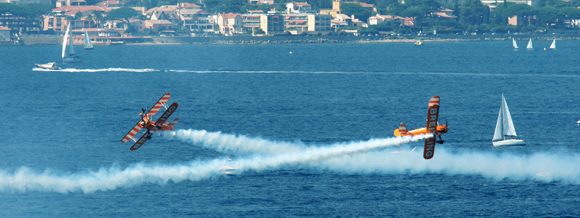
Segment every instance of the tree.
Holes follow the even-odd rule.
[[[343,14],[350,15],[354,15],[355,17],[356,18],[365,22],[367,22],[368,18],[371,16],[371,12],[360,5],[359,4],[349,3],[344,3],[346,4],[341,4],[341,10]]]
[[[126,22],[127,23],[129,23],[129,19],[131,18],[139,15],[139,13],[135,10],[131,8],[127,7],[123,7],[123,8],[116,9],[109,12],[105,18],[105,20],[122,20]]]
[[[424,15],[422,10],[416,7],[409,7],[401,12],[401,16],[408,17],[412,18],[414,22],[417,26],[421,26],[420,25],[417,21],[421,21],[421,19],[423,16]]]

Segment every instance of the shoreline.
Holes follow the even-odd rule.
[[[519,40],[554,40],[580,40],[580,35],[576,34],[558,35],[551,35],[547,34],[535,35],[458,35],[406,36],[354,36],[348,35],[316,36],[312,35],[300,36],[267,36],[263,37],[243,36],[231,36],[227,37],[223,36],[211,37],[150,37],[148,41],[132,42],[126,42],[121,45],[189,45],[199,45],[216,44],[220,45],[243,44],[293,44],[330,43],[414,43],[418,41],[427,42],[449,42],[472,41],[502,41],[514,39]],[[61,45],[60,36],[22,36],[20,44],[17,44],[13,41],[3,41],[0,45]]]

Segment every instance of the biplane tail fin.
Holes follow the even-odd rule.
[[[170,126],[175,126],[176,124],[179,120],[179,118],[177,118],[167,124]]]
[[[407,135],[407,129],[405,124],[403,123],[401,123],[398,129],[395,129],[394,134],[396,136],[403,136]]]
[[[407,134],[407,129],[405,124],[403,123],[401,123],[398,130],[400,131],[398,132],[402,135]]]

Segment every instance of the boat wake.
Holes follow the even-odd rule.
[[[61,72],[156,72],[160,71],[156,69],[151,69],[147,68],[143,69],[121,68],[113,68],[93,69],[81,69],[71,68],[51,69],[37,68],[33,68],[33,71],[40,71]]]

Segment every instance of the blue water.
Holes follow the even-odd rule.
[[[580,117],[579,41],[558,41],[558,50],[544,50],[552,41],[535,41],[536,51],[513,50],[510,40],[489,42],[432,42],[418,48],[409,43],[354,44],[211,45],[153,46],[103,46],[90,51],[76,50],[86,60],[79,64],[61,64],[61,71],[34,70],[34,63],[59,61],[60,46],[0,47],[0,109],[4,126],[0,134],[0,217],[161,217],[194,216],[206,217],[257,216],[263,217],[296,216],[349,217],[355,216],[456,217],[481,216],[508,217],[543,217],[580,216],[580,128],[575,123]],[[131,143],[124,144],[119,141],[139,119],[140,107],[150,107],[166,92],[173,94],[169,102],[179,102],[179,107],[172,117],[179,117],[178,131],[213,135],[205,138],[156,136],[137,151],[130,151]],[[436,146],[433,160],[422,160],[422,140],[406,143],[392,139],[394,129],[403,121],[410,129],[424,126],[428,100],[435,95],[441,96],[440,119],[449,121],[450,132],[444,135],[445,144]],[[491,143],[502,92],[506,98],[518,133],[526,138],[527,146],[494,148]],[[219,174],[215,168],[228,157],[241,164],[234,176]],[[362,149],[379,139],[380,149]],[[354,152],[341,152],[339,146],[353,148]],[[316,148],[327,148],[319,158]]]

